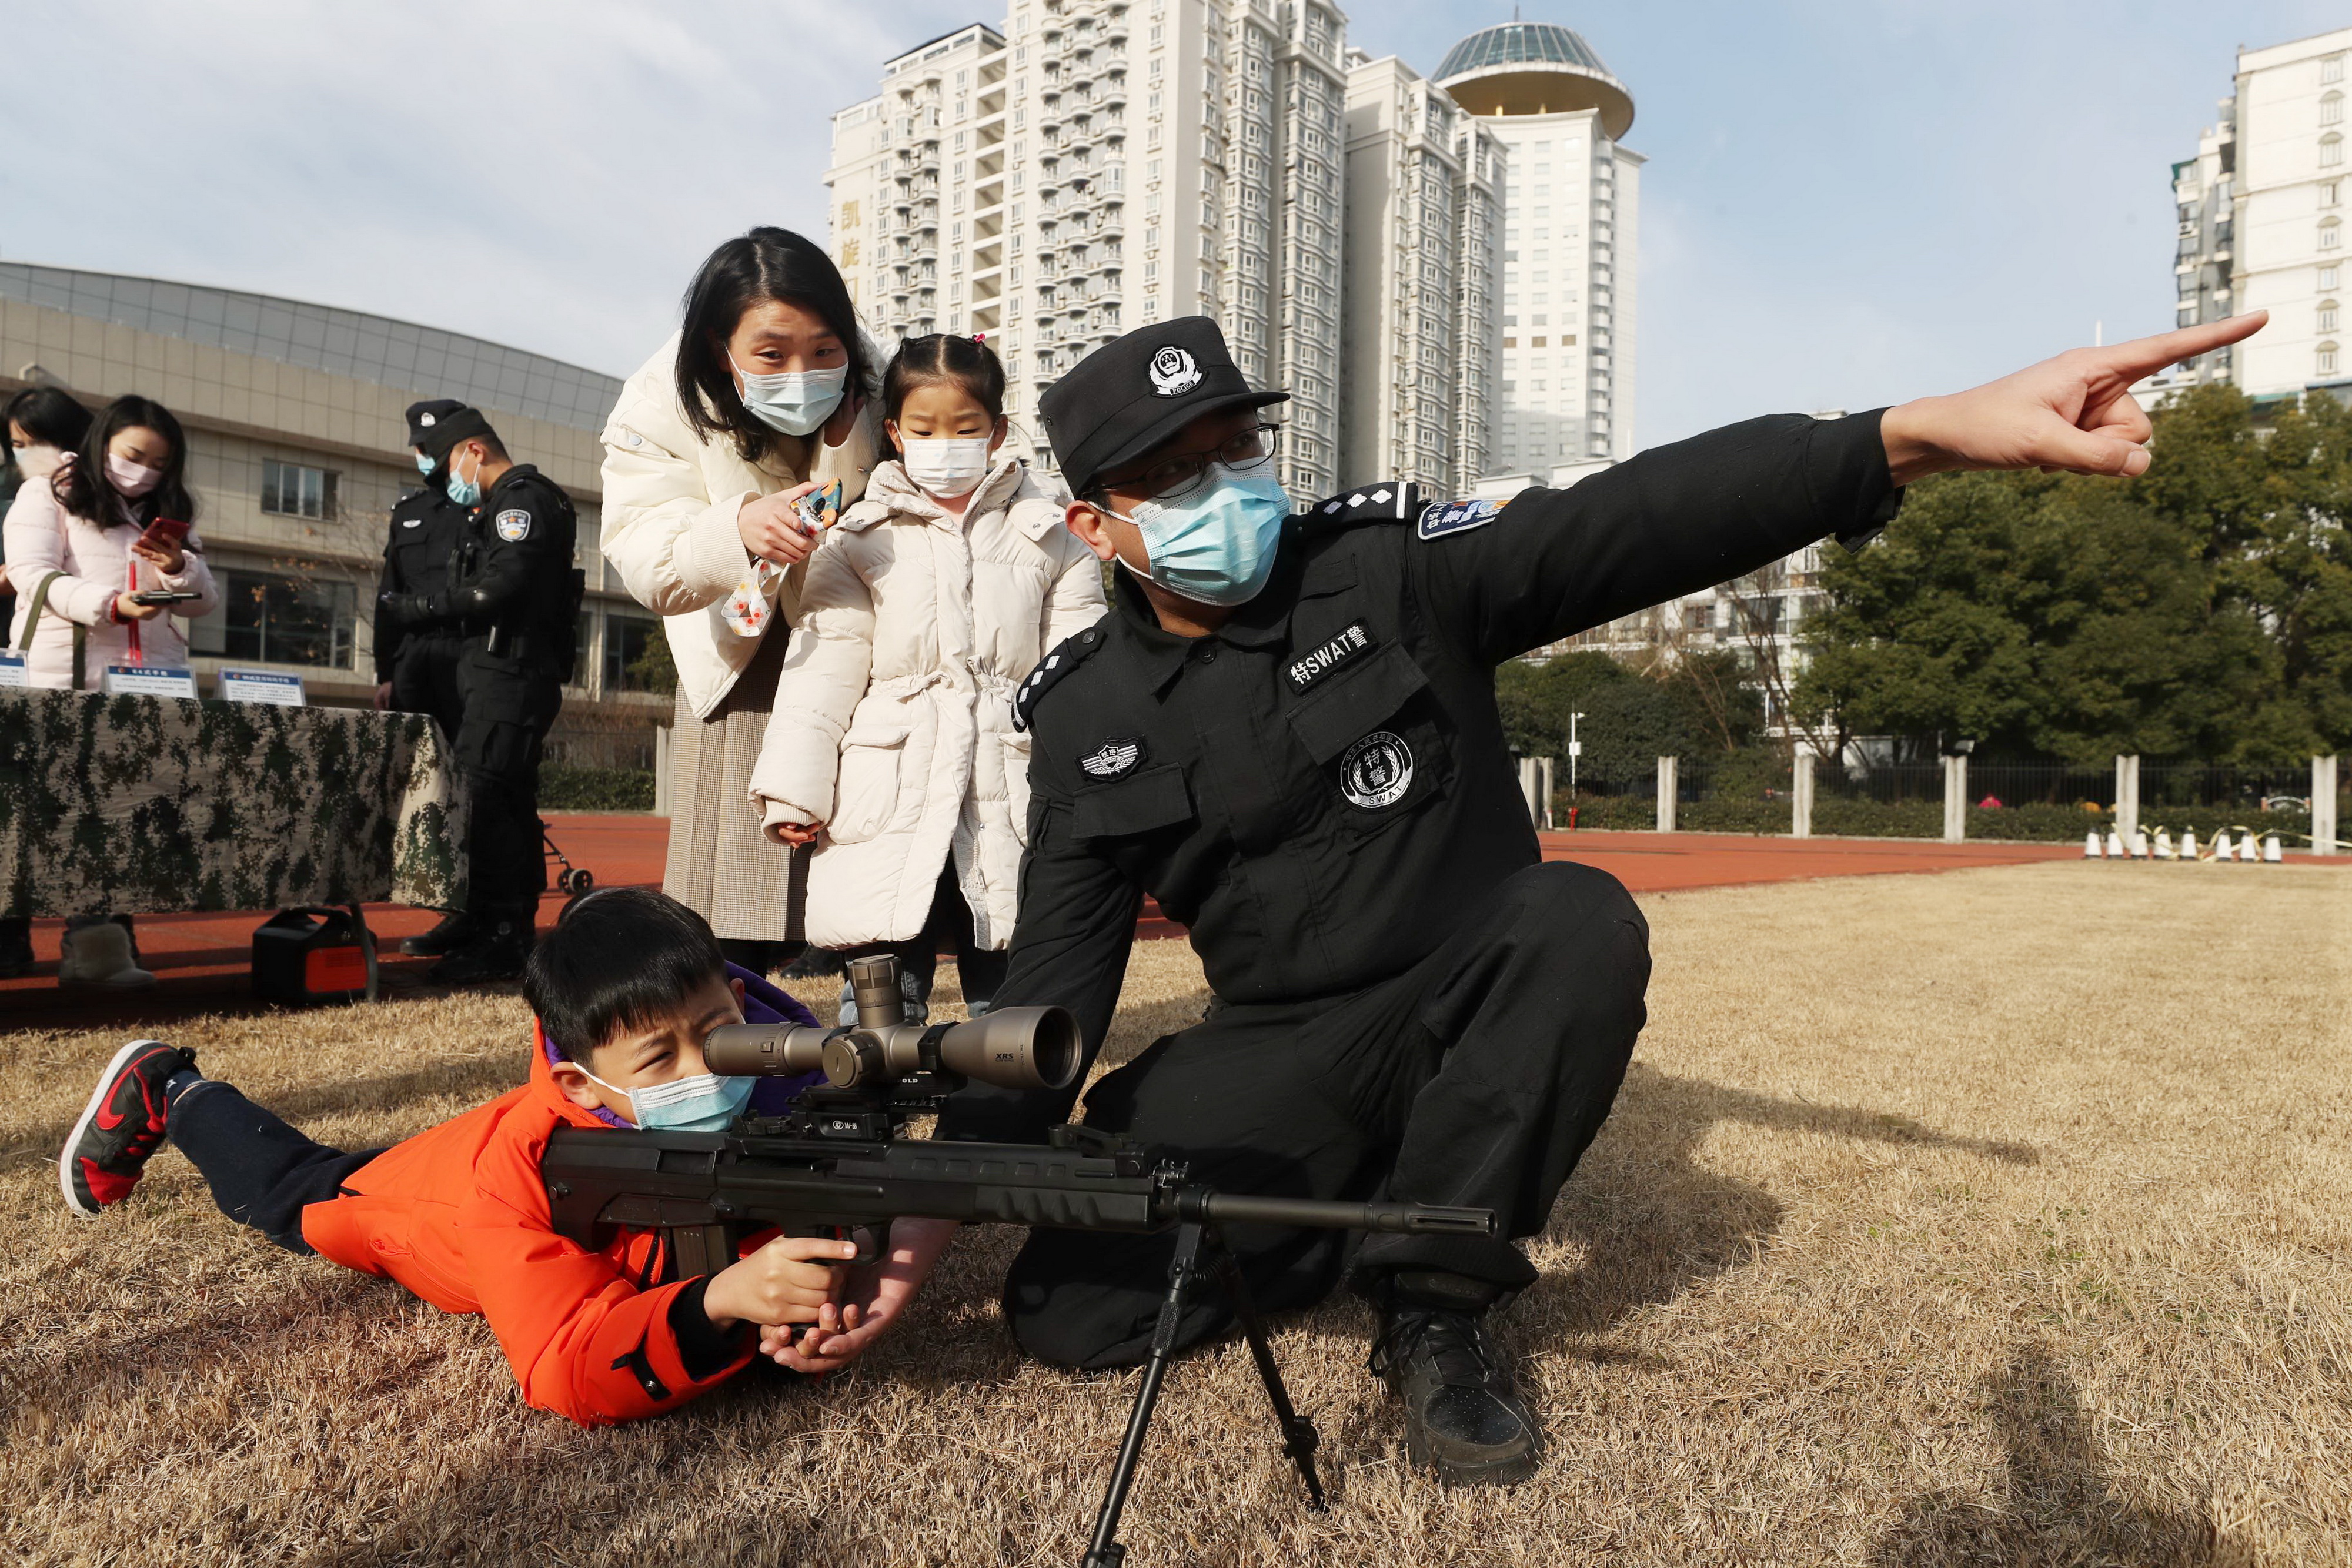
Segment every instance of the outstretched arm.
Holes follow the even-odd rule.
[[[2128,392],[2131,385],[2163,367],[2238,341],[2263,327],[2268,313],[2260,311],[2104,348],[2076,349],[1964,392],[1914,401],[1887,410],[1880,424],[1891,477],[1897,486],[1950,470],[2039,468],[2094,475],[2136,476],[2147,469],[2151,421]]]

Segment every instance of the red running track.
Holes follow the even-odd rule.
[[[1805,840],[1736,835],[1583,832],[1540,834],[1545,860],[1577,860],[1609,872],[1637,894],[1851,875],[1941,871],[2081,857],[2080,848],[2060,844],[1831,839]],[[55,979],[62,920],[35,922],[36,965],[26,975],[0,983],[0,1022],[8,1027],[79,1028],[236,1007],[245,1004],[251,934],[268,912],[142,915],[136,922],[143,961],[160,976],[157,986],[131,994],[58,990]],[[667,820],[646,815],[558,815],[548,818],[551,835],[574,865],[590,869],[598,885],[659,885],[666,849]],[[423,975],[430,961],[403,957],[394,951],[399,939],[429,927],[436,914],[393,904],[371,904],[365,914],[382,946],[383,989],[397,996],[431,988]],[[1181,937],[1183,930],[1147,903],[1137,934],[1143,938]],[[552,893],[541,904],[541,925],[551,925],[564,899]]]

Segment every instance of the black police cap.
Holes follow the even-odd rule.
[[[438,463],[457,442],[478,435],[496,435],[491,426],[479,411],[457,400],[440,399],[411,403],[405,411],[410,445],[420,450]]]
[[[1124,335],[1089,354],[1043,394],[1038,412],[1072,494],[1085,494],[1101,475],[1144,456],[1203,415],[1238,407],[1261,407],[1288,400],[1287,392],[1253,390],[1234,362],[1217,324],[1206,316],[1193,316],[1149,326]]]

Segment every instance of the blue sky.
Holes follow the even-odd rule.
[[[794,0],[711,0],[686,8],[597,0],[417,0],[412,4],[11,0],[0,33],[0,256],[199,281],[346,306],[452,328],[625,374],[666,335],[692,267],[717,239],[763,220],[823,233],[829,112],[871,91],[881,61],[916,41],[1000,11],[959,3],[845,6]],[[1633,91],[1638,117],[1626,143],[1644,155],[1636,437],[1647,446],[1760,411],[1868,406],[1982,381],[2105,329],[2109,340],[2171,325],[2169,162],[2189,154],[2230,84],[2234,52],[2352,24],[2347,0],[2051,4],[1654,4],[1594,0],[1524,13],[1576,27]],[[1461,34],[1511,16],[1508,5],[1363,0],[1349,6],[1351,42],[1429,70]]]

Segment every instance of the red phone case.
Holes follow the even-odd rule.
[[[188,522],[177,519],[158,517],[142,531],[141,542],[158,549],[176,548],[183,545],[190,530]]]

